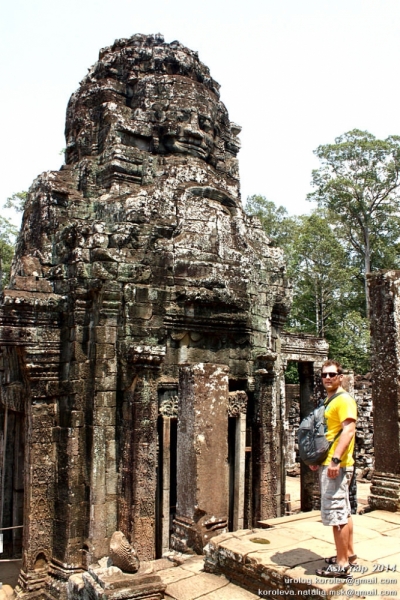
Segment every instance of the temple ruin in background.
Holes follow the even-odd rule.
[[[328,346],[318,339],[282,334],[291,299],[281,250],[273,247],[256,219],[244,215],[240,199],[237,157],[240,127],[231,122],[219,96],[219,87],[195,53],[176,42],[166,44],[161,36],[136,35],[104,49],[68,104],[66,127],[66,163],[59,171],[43,173],[35,180],[28,195],[9,288],[4,291],[1,308],[1,380],[0,417],[1,521],[4,532],[4,550],[10,555],[22,549],[21,589],[32,593],[43,588],[50,573],[54,581],[63,581],[109,553],[110,537],[118,530],[124,533],[143,561],[159,557],[167,547],[198,553],[211,537],[228,529],[251,527],[260,520],[284,513],[285,448],[288,418],[284,389],[284,368],[290,359],[302,363],[303,395],[308,403],[313,389],[313,370],[325,360]]]

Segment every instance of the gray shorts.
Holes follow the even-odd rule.
[[[339,474],[336,478],[332,479],[327,476],[328,466],[321,466],[319,471],[321,498],[321,517],[324,525],[336,526],[345,525],[351,515],[351,508],[349,498],[349,488],[353,472],[353,467],[341,468]]]

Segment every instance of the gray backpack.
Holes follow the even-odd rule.
[[[332,445],[342,432],[340,430],[333,440],[329,442],[326,438],[324,428],[325,424],[324,419],[325,409],[332,400],[343,392],[338,392],[327,399],[312,411],[308,416],[304,418],[300,424],[298,432],[298,438],[299,454],[302,461],[307,465],[321,465],[326,458]]]

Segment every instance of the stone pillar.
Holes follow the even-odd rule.
[[[400,405],[400,271],[387,271],[368,275],[370,298],[371,322],[372,378],[374,384],[372,388],[374,432],[375,462],[375,470],[372,478],[371,495],[369,499],[369,504],[372,509],[378,509],[394,511],[400,511],[400,427],[399,423]]]
[[[162,554],[170,549],[171,511],[171,474],[174,481],[176,480],[176,464],[171,465],[171,427],[172,423],[176,425],[178,410],[177,382],[172,385],[168,384],[167,389],[177,392],[173,395],[169,393],[165,394],[159,405],[159,410],[161,421],[161,440],[162,448],[159,449],[160,453],[160,463],[161,477],[159,477],[159,513],[158,520],[159,532],[156,532],[157,538],[157,552],[160,548]],[[175,447],[172,452],[173,456],[176,451]],[[167,386],[164,380],[163,386]]]
[[[178,478],[177,501],[177,514],[174,524],[174,532],[171,540],[173,548],[181,551],[201,553],[211,537],[227,531],[229,503],[228,429],[228,368],[223,365],[200,363],[180,366],[177,445],[177,466]]]
[[[162,418],[162,439],[163,443],[162,478],[161,507],[161,536],[162,554],[169,549],[170,523],[170,487],[171,455],[170,451],[171,433],[171,417],[163,415]]]
[[[47,576],[47,568],[52,555],[54,523],[55,463],[55,446],[53,438],[55,415],[55,404],[33,404],[28,415],[27,458],[25,464],[29,463],[28,472],[25,473],[25,506],[23,567],[20,573],[18,584],[27,592],[32,592],[42,588]]]
[[[284,487],[282,492],[282,462],[284,443],[284,430],[282,417],[281,402],[278,391],[275,367],[276,354],[258,357],[259,369],[255,371],[255,391],[256,411],[254,428],[255,438],[253,442],[253,487],[254,491],[253,510],[253,526],[257,526],[259,520],[281,516],[284,512]]]
[[[235,463],[234,470],[235,474],[234,485],[234,496],[233,519],[233,529],[236,530],[244,529],[244,519],[245,473],[245,460],[246,438],[246,414],[241,412],[239,416],[236,420],[235,453]]]
[[[229,417],[235,418],[235,436],[233,488],[233,514],[232,525],[234,530],[244,529],[245,488],[246,443],[246,418],[248,398],[246,391],[229,392]]]
[[[304,418],[315,408],[314,395],[314,367],[312,362],[300,362],[298,366],[300,382],[300,421]],[[314,472],[300,460],[301,472],[300,470],[301,486],[301,511],[311,511],[315,506],[314,502],[316,477]]]
[[[133,378],[129,389],[125,394],[122,413],[123,424],[122,429],[122,463],[121,467],[122,483],[122,496],[119,503],[119,516],[118,527],[127,537],[136,550],[140,560],[153,560],[156,556],[156,543],[155,534],[158,455],[158,434],[157,430],[158,408],[158,392],[157,387],[161,364],[165,354],[165,347],[155,346],[134,346],[129,353],[133,368]]]
[[[107,555],[109,550],[109,542],[112,535],[117,529],[117,492],[116,433],[117,377],[118,372],[117,349],[117,314],[120,301],[119,294],[110,290],[104,290],[102,306],[99,323],[95,328],[95,345],[96,359],[94,375],[93,419],[92,434],[92,450],[90,480],[90,518],[89,539],[91,547],[91,561]],[[104,308],[106,304],[106,315]]]
[[[24,521],[22,567],[18,580],[19,592],[35,592],[42,589],[47,578],[54,547],[55,513],[57,444],[59,429],[56,425],[57,421],[57,401],[59,393],[58,377],[60,356],[60,335],[57,329],[58,314],[43,311],[35,314],[33,310],[28,316],[32,321],[37,320],[42,326],[37,328],[36,335],[41,344],[25,347],[26,376],[29,386],[25,391],[26,397],[26,439],[24,463]]]

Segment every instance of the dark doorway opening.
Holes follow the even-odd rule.
[[[23,414],[6,408],[0,411],[0,428],[2,441],[0,491],[0,525],[3,536],[3,549],[2,558],[20,558],[22,554],[24,495],[24,464],[25,442],[25,429],[24,425],[25,419]]]

